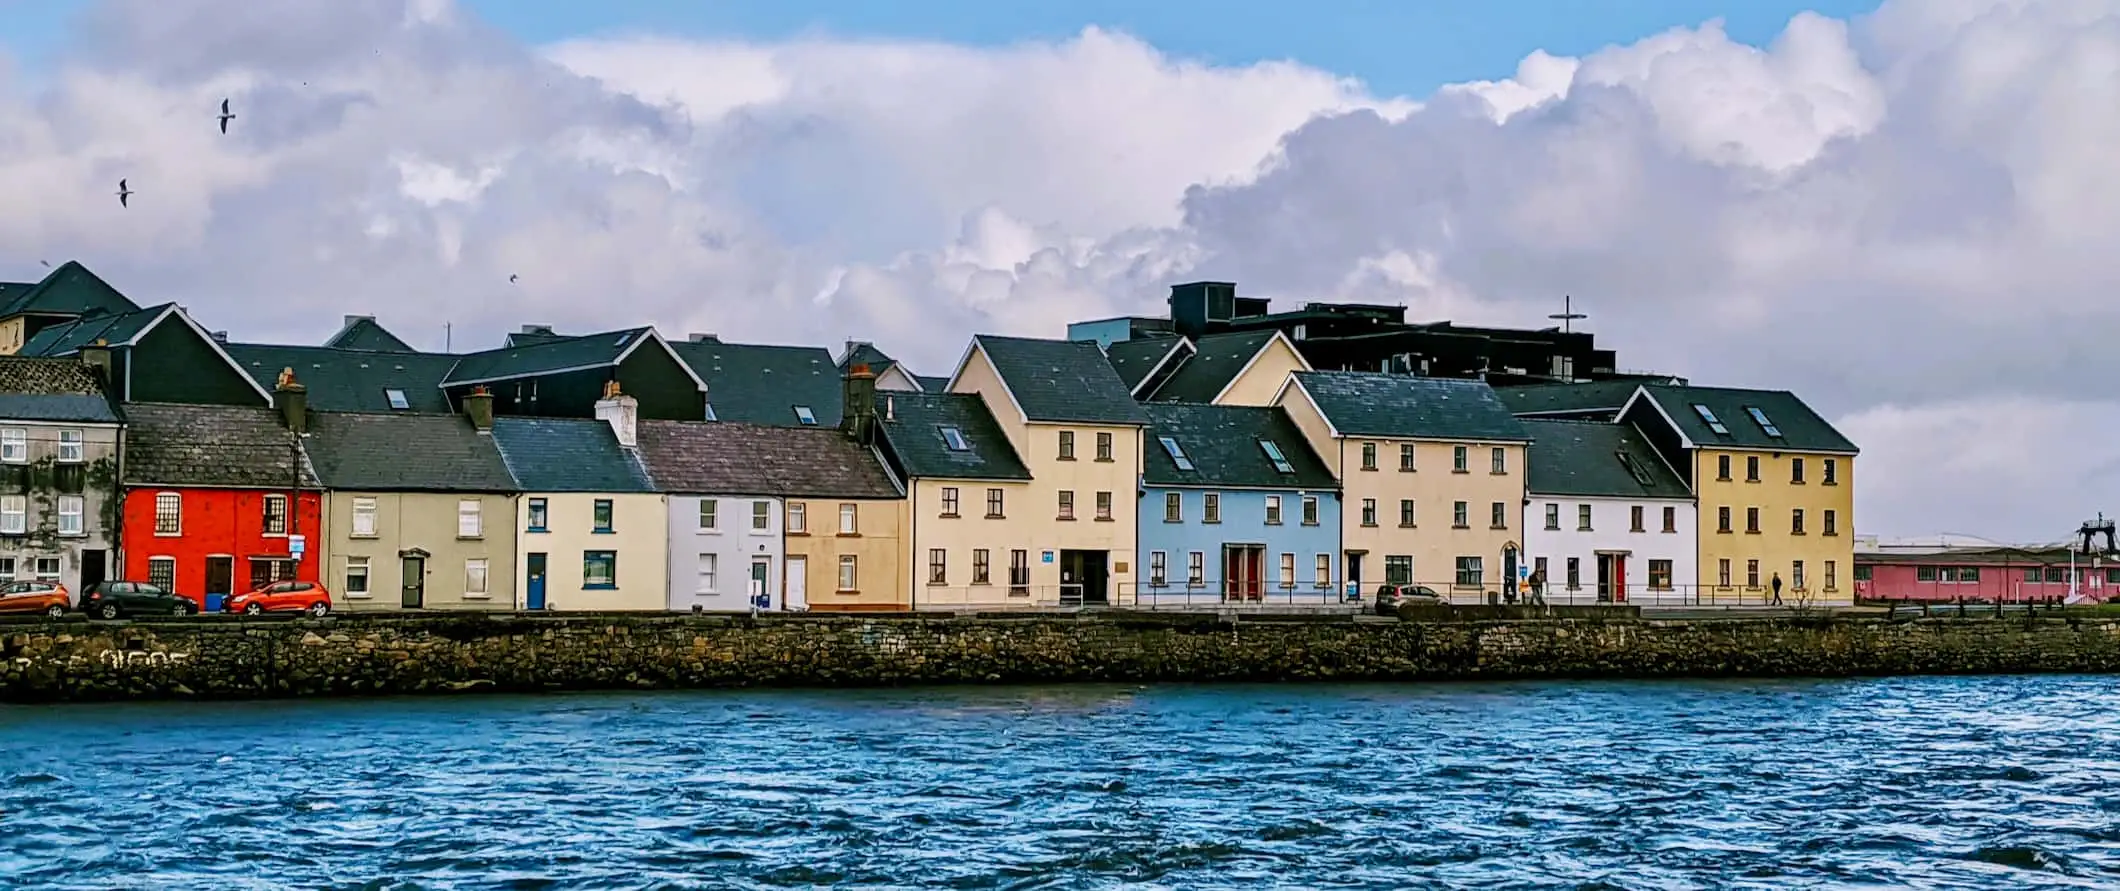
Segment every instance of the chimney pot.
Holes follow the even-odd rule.
[[[844,400],[842,408],[842,428],[857,441],[865,445],[874,442],[876,384],[874,375],[866,363],[855,363],[848,367],[844,380]]]
[[[306,398],[306,386],[298,382],[291,367],[283,367],[278,377],[273,395],[273,402],[280,415],[284,426],[298,435],[306,430],[307,403]]]
[[[476,386],[462,400],[462,406],[474,429],[481,432],[491,431],[494,418],[494,398],[486,386]]]

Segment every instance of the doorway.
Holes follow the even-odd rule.
[[[204,565],[205,576],[204,597],[207,611],[220,611],[222,605],[233,592],[233,556],[207,556]]]
[[[401,606],[406,609],[422,609],[424,604],[425,557],[416,555],[403,556],[401,563]]]
[[[1224,582],[1224,600],[1229,601],[1260,601],[1265,588],[1263,580],[1265,549],[1263,545],[1251,544],[1225,544],[1222,571]]]
[[[106,551],[99,549],[89,549],[81,551],[80,575],[77,591],[85,591],[105,580],[106,574]]]
[[[1597,602],[1625,602],[1626,596],[1625,565],[1627,553],[1601,552],[1596,555],[1597,561]]]
[[[768,584],[770,573],[770,558],[754,558],[751,563],[747,591],[750,603],[760,610],[769,610],[773,607],[768,591]]]
[[[1109,551],[1100,550],[1062,550],[1059,554],[1061,577],[1060,603],[1064,606],[1105,605],[1109,603],[1108,579]]]
[[[784,589],[783,608],[794,611],[807,611],[806,588],[807,556],[786,556],[783,568],[784,574]]]
[[[531,610],[546,610],[546,589],[547,553],[536,552],[527,554],[526,563],[526,609]]]
[[[1363,593],[1363,565],[1366,551],[1350,550],[1344,553],[1344,581],[1349,599],[1359,600]]]

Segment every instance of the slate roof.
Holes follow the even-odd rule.
[[[1634,498],[1689,499],[1692,492],[1634,427],[1622,423],[1525,419],[1521,423],[1534,439],[1527,453],[1528,489],[1531,494]]]
[[[478,433],[463,416],[413,413],[389,414],[313,412],[308,447],[319,478],[331,489],[363,491],[442,491],[503,493],[520,491],[491,435]]]
[[[667,492],[829,498],[898,498],[903,494],[875,452],[857,443],[837,429],[772,426],[740,423],[649,420],[640,422],[640,450],[658,490]]]
[[[72,321],[46,327],[31,337],[18,352],[22,355],[51,356],[70,355],[100,339],[111,345],[129,344],[172,308],[174,304],[161,304],[137,310],[120,313],[95,313]]]
[[[12,285],[0,293],[6,300],[0,307],[0,318],[24,314],[79,315],[94,313],[112,315],[137,311],[140,307],[77,261],[68,261],[52,271],[41,281],[18,290]]]
[[[1147,420],[1124,382],[1096,343],[981,335],[974,338],[1030,422],[1130,425],[1146,424]]]
[[[574,336],[547,332],[533,332],[520,331],[509,333],[504,340],[504,348],[510,349],[568,340]]]
[[[1131,392],[1184,340],[1180,336],[1170,335],[1141,338],[1111,343],[1105,350],[1106,358]]]
[[[230,343],[222,347],[241,368],[268,391],[276,386],[280,370],[292,368],[297,381],[308,387],[308,404],[313,411],[393,413],[385,391],[392,388],[404,391],[410,412],[449,413],[452,409],[440,385],[459,357],[452,355],[409,352],[383,352],[322,347]]]
[[[611,366],[641,339],[654,335],[652,326],[557,339],[529,345],[506,347],[458,356],[455,366],[444,380],[445,385],[456,386],[559,372],[568,370]]]
[[[932,477],[961,479],[1030,480],[1030,473],[978,394],[950,394],[878,393],[879,427],[901,470],[909,477]],[[951,451],[940,429],[951,426],[958,428],[970,448],[965,451]]]
[[[1482,381],[1367,372],[1313,371],[1293,374],[1340,435],[1482,441],[1522,441],[1529,438],[1518,421],[1496,395],[1494,389]]]
[[[229,487],[285,490],[294,484],[296,459],[290,436],[274,409],[258,407],[137,403],[128,406],[123,475],[128,485]],[[302,488],[315,488],[319,485],[312,460],[302,461]],[[305,448],[314,449],[313,437],[304,440]]]
[[[1276,328],[1261,331],[1233,332],[1203,336],[1194,342],[1195,350],[1151,396],[1154,401],[1208,403],[1219,395],[1278,332]]]
[[[1517,386],[1496,388],[1497,394],[1515,414],[1612,412],[1615,416],[1643,383],[1638,380],[1611,380],[1568,384]]]
[[[712,341],[685,341],[671,344],[679,356],[707,385],[707,400],[717,421],[782,426],[800,426],[793,406],[808,405],[820,427],[837,427],[844,413],[841,374],[828,349],[821,347],[741,344]]]
[[[524,491],[638,493],[656,491],[638,455],[621,447],[608,422],[593,419],[505,417],[496,418],[490,435],[516,482]]]
[[[1143,406],[1151,422],[1144,448],[1144,481],[1150,485],[1205,485],[1235,487],[1329,489],[1338,487],[1334,475],[1308,445],[1302,433],[1285,411],[1277,407],[1256,407],[1158,403]],[[1181,470],[1160,440],[1164,437],[1174,439],[1195,468],[1191,471]],[[1280,473],[1260,442],[1272,441],[1282,452],[1295,472]]]
[[[942,393],[947,392],[951,378],[947,376],[937,376],[913,375],[914,380],[922,386],[927,393]]]
[[[842,375],[848,367],[857,364],[866,364],[871,372],[880,376],[883,372],[897,364],[895,360],[870,343],[857,341],[852,343],[846,355],[839,359],[837,365]]]
[[[1686,386],[1648,386],[1643,389],[1696,446],[1707,447],[1818,451],[1855,454],[1859,448],[1796,396],[1788,391]],[[1729,432],[1717,434],[1694,407],[1706,406]],[[1758,408],[1782,435],[1772,437],[1746,409]]]
[[[334,335],[324,343],[324,347],[340,349],[380,352],[412,353],[417,351],[383,327],[373,317],[353,317]]]
[[[0,358],[0,420],[95,423],[116,423],[120,420],[108,399],[94,370],[79,360],[10,356]]]

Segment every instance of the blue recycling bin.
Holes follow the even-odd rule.
[[[205,596],[204,611],[209,613],[222,612],[228,595],[219,593],[210,593]]]

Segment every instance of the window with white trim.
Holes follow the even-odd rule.
[[[58,534],[65,536],[79,536],[84,534],[84,497],[77,495],[61,495],[56,500],[58,519]]]
[[[350,597],[367,597],[370,593],[370,556],[347,556],[344,562],[342,592]]]
[[[175,557],[163,556],[150,557],[148,564],[148,582],[166,591],[173,590],[175,586],[174,579],[176,567]]]
[[[837,586],[837,590],[841,592],[850,592],[858,590],[858,563],[856,555],[841,555],[839,560]]]
[[[479,538],[482,534],[482,503],[477,499],[460,499],[457,511],[457,519],[458,525],[457,534],[459,538]]]
[[[352,502],[351,536],[361,538],[375,537],[377,533],[378,503],[376,497],[355,497]]]
[[[27,430],[20,428],[0,428],[0,462],[11,463],[28,463]]]
[[[489,595],[488,584],[488,572],[489,566],[487,558],[468,558],[465,562],[465,597],[485,597]]]
[[[58,451],[57,461],[61,463],[82,463],[85,459],[85,444],[83,431],[76,429],[59,430]]]
[[[181,534],[181,494],[174,492],[159,492],[155,497],[154,534],[158,536],[176,536]]]
[[[710,595],[718,592],[718,553],[702,553],[698,554],[695,585],[695,594]]]
[[[27,530],[27,496],[0,496],[0,534],[17,535],[25,534]]]
[[[840,503],[839,508],[839,533],[845,535],[854,535],[859,533],[858,518],[858,506],[853,503]]]

